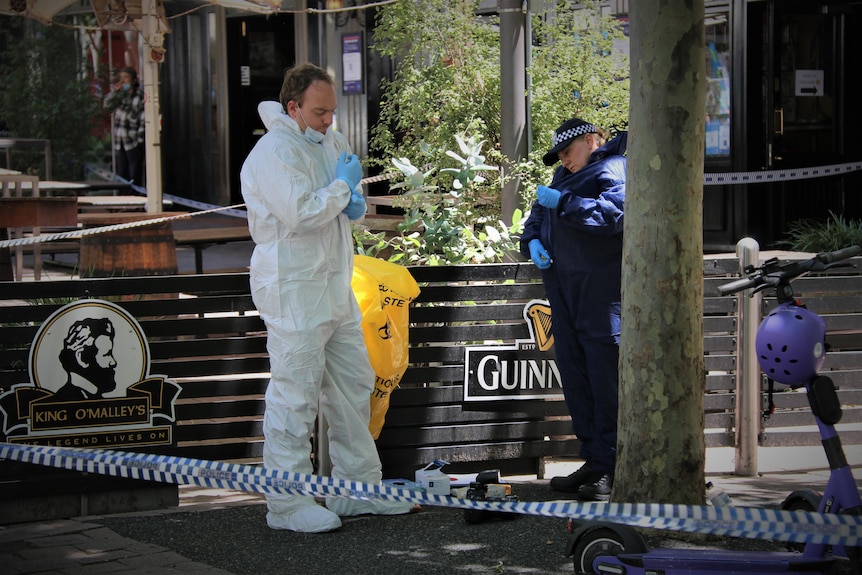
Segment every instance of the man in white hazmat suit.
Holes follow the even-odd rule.
[[[262,102],[257,109],[268,131],[252,149],[241,170],[242,193],[246,203],[250,233],[256,244],[251,260],[250,281],[253,300],[267,328],[271,377],[266,393],[263,461],[264,467],[306,474],[313,472],[310,456],[310,441],[319,407],[329,426],[328,434],[333,477],[377,484],[382,477],[380,460],[369,429],[370,399],[375,377],[361,331],[361,314],[352,291],[353,243],[349,220],[362,218],[367,207],[359,185],[363,168],[343,135],[330,128],[337,103],[333,80],[325,70],[306,63],[286,71],[279,102]],[[325,507],[317,504],[312,496],[267,494],[267,523],[270,528],[306,532],[327,532],[341,527],[340,517],[364,514],[399,514],[409,512],[412,505],[375,499],[327,498]]]

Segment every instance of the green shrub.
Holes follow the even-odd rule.
[[[777,242],[777,246],[787,248],[795,251],[814,252],[832,251],[855,245],[862,245],[862,221],[856,220],[847,221],[841,216],[830,211],[826,222],[811,220],[799,220],[790,224],[786,233],[787,239]]]
[[[91,93],[87,72],[87,62],[82,55],[78,31],[59,26],[46,26],[32,20],[18,17],[2,17],[0,21],[0,79],[0,124],[4,124],[12,138],[46,139],[51,141],[53,179],[82,180],[84,175],[84,164],[92,159],[88,156],[88,147],[81,144],[90,140],[92,119],[100,113],[99,103]],[[45,178],[41,150],[34,154],[18,154],[11,168]]]
[[[483,134],[496,147],[500,140],[500,115],[499,38],[497,17],[476,17],[477,2],[473,0],[429,0],[422,2],[399,2],[381,7],[375,26],[372,49],[396,63],[396,70],[392,80],[384,80],[379,121],[371,130],[369,146],[373,153],[367,162],[390,169],[390,158],[409,158],[418,166],[429,164],[440,165],[445,159],[445,154],[455,137],[465,137],[469,134]],[[500,190],[499,174],[486,184]]]
[[[497,262],[502,261],[517,251],[517,234],[522,224],[522,210],[516,210],[511,225],[507,225],[499,219],[500,208],[498,198],[484,194],[485,175],[496,176],[498,168],[487,163],[483,150],[484,142],[471,137],[465,139],[455,135],[459,150],[446,150],[441,161],[451,165],[419,169],[406,157],[391,158],[391,163],[404,175],[404,180],[391,185],[391,189],[403,192],[392,205],[405,211],[393,237],[387,238],[385,233],[373,233],[362,221],[353,226],[354,238],[358,253],[380,258],[403,265],[442,265]]]
[[[550,145],[554,129],[574,115],[616,131],[627,127],[629,93],[628,58],[614,45],[624,37],[618,20],[602,15],[599,3],[594,0],[581,1],[576,7],[566,3],[551,3],[531,13],[532,49],[527,64],[531,136],[529,156],[510,166],[501,153],[500,138],[501,107],[499,18],[495,15],[479,15],[477,0],[430,0],[423,2],[399,2],[381,7],[375,23],[372,48],[395,64],[394,78],[383,82],[379,122],[371,129],[369,165],[389,170],[393,162],[408,180],[389,188],[396,193],[424,192],[432,189],[443,195],[432,202],[418,195],[398,206],[406,209],[399,235],[388,240],[381,234],[364,233],[358,248],[373,253],[391,253],[403,263],[475,263],[505,259],[516,253],[525,210],[534,201],[536,186],[550,182],[553,170],[543,165],[541,158]],[[481,153],[486,177],[465,182],[464,166],[442,168],[453,158],[466,152],[461,142],[488,141]],[[518,178],[521,208],[514,211],[511,223],[501,221],[501,191],[509,178]],[[461,152],[450,151],[453,139],[461,144]],[[431,179],[428,165],[436,169]],[[398,162],[410,167],[406,173]]]

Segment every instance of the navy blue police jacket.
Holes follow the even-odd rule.
[[[624,155],[628,134],[623,132],[604,146],[593,152],[587,165],[573,174],[561,165],[555,172],[550,187],[561,192],[560,201],[556,209],[549,209],[534,202],[520,241],[520,251],[526,258],[530,259],[529,242],[533,239],[539,239],[550,255],[554,265],[566,269],[590,270],[593,266],[607,264],[609,259],[621,260],[622,248],[623,215],[625,196],[626,159]]]
[[[624,203],[625,199],[627,133],[623,132],[604,146],[593,152],[587,165],[573,173],[561,165],[555,172],[550,186],[562,193],[556,209],[549,209],[534,202],[520,241],[520,251],[526,258],[530,259],[529,242],[538,238],[552,259],[552,266],[542,272],[543,281],[549,290],[554,286],[568,302],[565,307],[576,315],[577,330],[599,337],[619,337],[619,310],[620,306]]]

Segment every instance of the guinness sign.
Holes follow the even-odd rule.
[[[559,371],[553,353],[553,337],[551,329],[551,310],[547,300],[533,300],[526,304],[523,314],[530,333],[530,340],[517,340],[513,346],[479,346],[465,348],[465,363],[464,401],[490,401],[520,399],[562,399],[562,388]]]

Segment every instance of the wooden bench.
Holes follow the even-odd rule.
[[[65,198],[43,197],[40,193],[40,182],[38,177],[14,173],[5,169],[0,176],[0,202],[3,206],[0,210],[0,228],[8,228],[10,239],[23,238],[27,229],[35,236],[40,235],[42,227],[75,225],[76,208],[74,198]],[[41,280],[41,244],[33,244],[34,260],[33,272],[35,281]],[[14,275],[20,282],[23,274],[23,246],[19,245],[15,247],[15,270]],[[3,260],[7,258],[6,254],[11,254],[11,250],[4,248]]]
[[[116,195],[86,195],[77,197],[78,207],[79,212],[85,213],[98,212],[112,212],[145,211],[148,198],[142,196]]]
[[[405,195],[392,194],[379,196],[366,196],[366,203],[368,207],[367,215],[376,216],[379,207],[384,207],[389,208],[396,207],[410,201]],[[435,193],[424,193],[420,196],[426,201],[436,203],[442,198],[449,197],[443,194]],[[480,205],[485,205],[491,203],[491,198],[481,198],[476,202]]]
[[[379,206],[388,207],[393,207],[393,198],[397,198],[401,196],[387,195],[389,196],[366,196],[366,203],[368,207],[367,215],[376,215]]]

